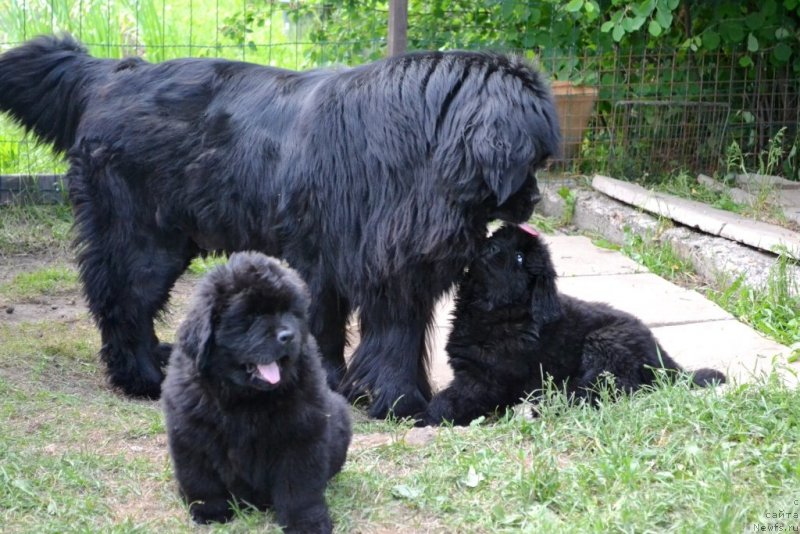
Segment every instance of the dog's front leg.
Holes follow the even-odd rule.
[[[432,316],[433,302],[425,301],[414,306],[403,306],[398,299],[381,298],[362,305],[360,315],[361,341],[355,352],[344,380],[344,393],[352,401],[365,392],[371,397],[369,415],[376,418],[383,418],[390,414],[400,418],[412,416],[424,410],[432,394],[428,376],[428,360],[426,342],[426,330]]]
[[[273,506],[278,521],[285,533],[310,534],[327,534],[333,532],[333,525],[324,496],[324,492],[327,480],[327,455],[324,451],[302,447],[293,449],[292,453],[280,462],[274,481],[272,495]]]
[[[483,361],[480,348],[475,346],[465,346],[454,348],[453,337],[459,333],[455,332],[451,337],[451,342],[448,346],[450,364],[454,371],[454,378],[449,386],[435,395],[424,413],[416,416],[417,426],[451,423],[457,425],[467,425],[475,418],[507,408],[520,400],[524,393],[523,382],[514,378],[512,373],[505,372],[500,374],[501,370],[490,368]]]

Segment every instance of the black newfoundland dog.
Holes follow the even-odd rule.
[[[576,400],[583,399],[592,402],[604,376],[608,376],[617,390],[629,393],[656,380],[657,369],[664,369],[673,376],[684,371],[660,346],[648,328],[636,317],[601,303],[589,303],[557,292],[555,271],[547,247],[529,226],[506,226],[501,228],[488,239],[467,271],[457,293],[453,315],[453,329],[445,349],[455,376],[451,384],[433,398],[425,414],[417,418],[420,424],[439,424],[445,421],[460,425],[468,424],[473,419],[516,404],[522,399],[543,389],[543,378],[548,376]],[[725,382],[725,375],[713,369],[701,369],[693,372],[693,382],[701,386]]]
[[[0,56],[0,109],[69,157],[70,196],[76,219],[81,275],[89,305],[101,331],[103,356],[112,383],[131,395],[158,397],[167,347],[158,343],[152,319],[164,306],[174,282],[194,256],[203,251],[257,250],[287,259],[308,283],[312,295],[311,328],[320,345],[329,382],[352,398],[368,393],[373,416],[408,415],[423,410],[430,396],[425,337],[435,300],[452,285],[472,256],[489,220],[525,221],[539,196],[534,172],[558,149],[558,123],[548,84],[524,61],[488,53],[448,52],[415,53],[349,69],[296,72],[219,59],[187,59],[151,64],[139,59],[112,60],[93,58],[71,37],[39,37]],[[360,310],[361,342],[348,369],[343,358],[347,314]]]
[[[351,436],[350,408],[344,398],[328,389],[316,342],[309,332],[307,321],[309,298],[306,287],[296,272],[257,252],[233,253],[228,264],[216,268],[198,285],[188,315],[180,328],[164,384],[162,397],[171,454],[178,484],[194,520],[200,523],[229,520],[234,513],[230,501],[242,501],[262,509],[272,507],[287,532],[329,532],[333,529],[324,497],[326,482],[342,468]]]

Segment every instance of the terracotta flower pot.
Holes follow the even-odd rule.
[[[551,85],[556,104],[558,117],[561,128],[562,138],[562,152],[561,159],[568,160],[574,158],[579,155],[583,134],[591,117],[598,94],[597,88],[589,86],[577,86],[568,81],[553,81]]]

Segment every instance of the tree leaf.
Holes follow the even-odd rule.
[[[605,21],[601,26],[600,30],[604,33],[608,33],[614,27],[614,23],[611,21]]]
[[[667,10],[663,9],[659,6],[657,10],[655,19],[663,29],[669,28],[673,20],[673,16],[671,12]]]
[[[748,36],[747,43],[747,48],[749,52],[754,52],[758,51],[759,47],[759,44],[757,39],[751,32]]]
[[[788,44],[781,42],[776,45],[773,53],[776,59],[781,62],[784,63],[788,61],[792,54],[792,48]]]
[[[613,29],[612,36],[613,40],[617,42],[621,40],[625,33],[623,26],[620,24],[616,24]]]
[[[662,28],[660,24],[655,20],[651,20],[648,26],[648,30],[649,32],[652,36],[657,37],[662,34]]]
[[[720,35],[716,32],[712,30],[708,30],[702,34],[702,44],[706,50],[716,50],[720,43]]]
[[[646,18],[650,16],[656,4],[655,0],[643,0],[642,2],[631,5],[631,9],[635,16],[642,17]]]
[[[585,0],[570,0],[563,8],[568,12],[576,12],[580,10],[583,6]]]
[[[790,31],[784,27],[779,27],[775,32],[775,38],[779,40],[785,39],[791,35]]]
[[[743,56],[739,61],[739,65],[742,67],[748,67],[752,65],[753,64],[752,59],[748,56]]]
[[[636,31],[640,29],[646,21],[646,17],[641,17],[637,16],[632,19],[632,23],[633,31]]]
[[[751,12],[745,19],[745,23],[748,29],[753,31],[761,28],[764,24],[764,15],[760,12]]]

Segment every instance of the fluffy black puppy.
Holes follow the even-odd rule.
[[[521,399],[542,390],[544,377],[548,375],[572,397],[592,401],[604,374],[609,375],[618,391],[630,392],[654,382],[658,368],[673,371],[672,376],[684,371],[660,346],[648,328],[636,317],[601,303],[591,303],[557,293],[556,275],[547,247],[531,228],[524,226],[503,226],[488,239],[466,273],[456,296],[452,330],[446,348],[454,376],[452,383],[433,398],[426,412],[418,418],[421,424],[438,424],[446,420],[462,426],[475,418],[518,403]],[[693,383],[702,386],[725,381],[725,375],[713,369],[700,369],[693,373]]]
[[[324,496],[326,482],[342,468],[351,436],[350,408],[344,398],[327,387],[316,342],[308,332],[307,319],[309,300],[307,288],[296,272],[259,253],[233,253],[229,262],[208,274],[198,287],[186,319],[181,326],[165,380],[162,399],[172,459],[178,484],[195,522],[227,521],[234,513],[229,504],[234,498],[262,509],[272,507],[286,532],[331,532],[332,526]]]
[[[39,37],[0,56],[0,108],[70,158],[70,196],[75,214],[81,275],[89,305],[101,331],[102,351],[112,384],[132,395],[158,397],[165,351],[154,334],[153,317],[163,308],[175,280],[200,250],[256,250],[287,259],[308,283],[312,296],[310,327],[320,346],[330,384],[355,397],[368,392],[373,416],[383,417],[392,406],[399,417],[423,410],[430,396],[425,339],[434,304],[465,268],[490,219],[525,221],[539,197],[534,171],[558,148],[557,117],[547,83],[524,61],[493,54],[460,52],[415,53],[349,69],[296,72],[219,59],[183,59],[154,64],[132,59],[119,61],[93,58],[71,37]],[[345,327],[350,310],[360,311],[361,341],[348,370],[344,363]]]

